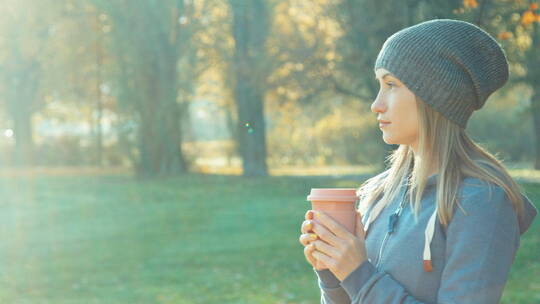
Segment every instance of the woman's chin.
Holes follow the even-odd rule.
[[[390,144],[395,144],[395,143],[389,136],[383,135],[383,141],[387,144],[392,145]]]

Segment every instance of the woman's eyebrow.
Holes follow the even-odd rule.
[[[388,72],[389,73],[385,73],[384,76],[383,74],[381,78],[384,80],[387,76],[392,75],[392,74]],[[375,77],[375,81],[376,80],[379,78]]]

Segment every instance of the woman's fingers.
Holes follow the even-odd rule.
[[[301,229],[302,234],[299,239],[300,243],[304,246],[304,254],[307,260],[315,269],[320,270],[316,266],[318,261],[314,258],[313,253],[315,251],[314,240],[315,242],[318,238],[316,234],[312,233],[314,224],[312,221],[313,217],[312,216],[311,210],[308,210],[305,215],[305,220],[302,224]]]
[[[305,214],[305,220],[311,220],[313,219],[313,215],[312,210],[307,210]]]
[[[317,236],[315,234],[311,233],[308,233],[300,235],[299,240],[302,245],[305,246],[309,245],[309,243],[314,242],[312,241],[317,240]]]
[[[305,234],[306,233],[311,232],[311,231],[313,228],[313,224],[311,220],[307,220],[303,222],[301,226],[301,233]]]
[[[314,244],[312,243],[304,248],[304,253],[307,260],[312,266],[314,268],[317,270],[328,269],[322,264],[317,265],[317,260],[314,255],[314,253],[316,250]]]
[[[320,240],[316,240],[315,242],[314,240],[310,246],[312,246],[315,251],[316,248],[316,250],[321,252],[330,257],[334,257],[339,255],[335,248]]]
[[[306,258],[306,259],[314,268],[316,265],[316,259],[313,257],[312,252],[314,251],[314,247],[311,245],[304,247],[304,254]]]

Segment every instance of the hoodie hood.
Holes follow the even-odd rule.
[[[523,203],[524,203],[523,216],[519,218],[519,222],[520,234],[522,235],[528,230],[532,223],[538,212],[537,208],[533,205],[531,201],[526,195],[522,193]]]
[[[521,193],[523,201],[523,216],[518,218],[520,233],[522,235],[528,230],[538,213],[538,210],[527,195]],[[432,174],[427,180],[426,185],[426,189],[436,186],[438,174]]]
[[[437,206],[428,222],[424,233],[425,241],[423,256],[423,267],[426,272],[432,272],[431,250],[430,246],[434,233],[437,216]],[[538,212],[538,211],[531,201],[525,194],[521,193],[523,201],[523,216],[518,216],[518,221],[519,225],[520,235],[523,235],[528,229],[531,225]],[[428,179],[426,183],[426,190],[435,187],[438,179],[438,174],[432,174]]]
[[[523,216],[518,218],[520,233],[522,235],[528,230],[538,213],[538,210],[526,194],[521,193],[523,201]],[[433,174],[427,179],[426,186],[426,190],[431,187],[435,187],[438,179],[438,174]]]

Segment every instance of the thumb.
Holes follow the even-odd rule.
[[[355,234],[358,238],[365,239],[365,234],[364,227],[362,221],[362,216],[359,211],[356,211],[356,221]]]

